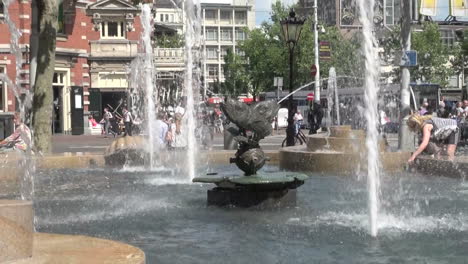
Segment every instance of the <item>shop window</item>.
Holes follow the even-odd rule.
[[[110,22],[105,22],[101,23],[101,36],[102,38],[115,39],[124,39],[125,37],[125,23],[123,22],[118,22],[108,21]]]

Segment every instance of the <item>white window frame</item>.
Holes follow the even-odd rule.
[[[206,48],[207,54],[207,59],[213,59],[217,60],[218,58],[218,56],[217,47],[208,47]]]
[[[395,23],[395,5],[394,0],[385,0],[384,7],[384,17],[385,25],[394,25]],[[390,16],[392,20],[390,24],[389,21],[387,19],[388,16]],[[390,3],[392,4],[389,4]]]
[[[220,13],[220,21],[226,22],[224,21],[230,21],[228,22],[232,21],[232,11],[228,10],[221,10]],[[228,16],[222,16],[225,15],[228,14]]]
[[[217,13],[216,10],[205,10],[205,20],[216,21],[217,17]],[[210,16],[211,15],[213,16]]]
[[[208,77],[213,78],[217,78],[218,76],[218,65],[214,64],[215,65],[208,65],[207,67]]]
[[[223,41],[232,41],[233,39],[233,30],[230,28],[222,28],[220,31],[220,38],[221,36],[220,40]],[[227,33],[229,33],[229,38],[225,38],[227,35],[228,37]]]
[[[125,22],[121,21],[105,21],[100,24],[101,38],[104,39],[126,39],[126,26]],[[108,33],[108,23],[117,23],[117,36],[109,36]]]
[[[441,40],[443,44],[449,47],[453,47],[453,46],[455,42],[455,34],[453,30],[440,30]]]
[[[218,32],[217,28],[206,28],[206,40],[209,41],[218,41]],[[210,33],[212,34],[209,34]]]
[[[244,30],[240,29],[236,29],[235,32],[236,33],[235,40],[237,41],[241,41],[246,40],[247,36],[246,32]],[[237,36],[242,36],[242,38],[240,38]]]
[[[235,11],[235,23],[238,24],[243,24],[241,25],[247,24],[247,12],[245,11]],[[238,15],[241,14],[242,14],[242,17]]]
[[[224,58],[227,54],[227,52],[229,48],[227,47],[223,47],[221,48],[221,52],[220,56],[221,54],[221,59],[224,60]]]

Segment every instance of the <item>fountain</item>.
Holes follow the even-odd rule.
[[[195,177],[192,182],[209,183],[214,183],[217,187],[208,191],[208,197],[207,201],[208,205],[224,206],[229,205],[244,207],[258,206],[261,207],[283,207],[296,205],[296,188],[303,184],[307,176],[295,173],[261,173],[257,174],[257,171],[262,168],[268,159],[262,149],[260,148],[259,141],[270,134],[272,130],[271,124],[280,106],[274,101],[268,101],[257,103],[251,106],[245,104],[228,98],[221,106],[222,110],[230,121],[236,125],[229,128],[229,132],[233,135],[239,146],[235,154],[235,158],[230,158],[230,163],[235,163],[245,174],[245,176],[232,175],[230,176],[223,175],[215,177]]]
[[[360,0],[358,2],[360,13],[360,20],[363,27],[364,44],[365,64],[366,71],[365,74],[365,97],[366,111],[365,115],[367,123],[366,144],[368,153],[367,160],[367,175],[368,197],[368,201],[370,224],[370,234],[375,237],[378,231],[377,220],[379,198],[380,164],[378,149],[378,118],[379,116],[377,107],[378,105],[378,93],[379,87],[378,82],[378,78],[380,66],[378,57],[377,42],[373,33],[374,29],[373,25],[375,0],[366,1]]]
[[[239,143],[238,151],[195,151],[183,157],[184,161],[200,156],[203,166],[189,165],[174,160],[153,164],[155,168],[128,166],[118,168],[106,166],[106,156],[102,154],[86,155],[54,155],[38,158],[35,179],[35,198],[34,203],[37,231],[89,235],[126,242],[142,248],[145,252],[121,243],[81,236],[58,235],[32,232],[32,211],[27,203],[21,208],[14,202],[0,201],[0,242],[9,241],[8,247],[0,247],[0,261],[17,259],[12,263],[144,263],[146,257],[147,263],[219,263],[221,258],[225,263],[245,263],[254,261],[260,263],[338,263],[439,262],[444,259],[451,263],[464,263],[466,259],[465,246],[468,233],[468,185],[462,180],[443,177],[428,177],[424,174],[401,172],[410,154],[389,152],[382,140],[374,144],[381,159],[382,168],[380,192],[386,199],[380,201],[378,221],[368,215],[369,192],[359,175],[368,173],[368,157],[371,153],[364,142],[369,133],[346,126],[331,126],[328,139],[321,135],[310,135],[307,146],[289,147],[271,153],[260,149],[262,139],[271,132],[270,121],[277,109],[276,102],[264,102],[251,106],[228,100],[222,110],[239,129],[231,129]],[[0,179],[24,175],[12,156],[3,161]],[[191,65],[192,73],[185,77],[193,79],[185,87],[196,94],[198,69]],[[126,145],[133,145],[134,151],[146,146],[145,142],[132,142],[138,137],[125,137]],[[367,235],[370,226],[380,234],[378,241]],[[423,167],[432,169],[433,160],[422,156]],[[35,239],[32,249],[20,240],[29,241],[30,234]],[[435,169],[430,172],[436,176],[446,176],[445,172]],[[205,205],[206,196],[208,192],[208,204],[228,206],[223,208]],[[196,170],[179,172],[179,167],[192,167]],[[228,161],[235,164],[245,173],[244,177]],[[32,258],[22,258],[17,253],[32,254]],[[17,210],[15,215],[6,215],[13,206]],[[0,195],[7,195],[2,190],[7,187],[2,180]],[[466,166],[458,166],[458,173],[466,172]],[[187,115],[187,123],[193,122],[193,113]],[[193,178],[193,183],[186,180],[194,175],[207,175]],[[275,208],[257,211],[257,206]],[[199,183],[215,183],[215,188]],[[192,58],[196,61],[197,51],[196,46]],[[140,65],[142,75],[148,69]],[[118,161],[112,165],[121,165],[126,161]],[[306,175],[290,171],[305,171]],[[196,98],[191,111],[195,112]],[[201,10],[193,5],[193,12]],[[8,249],[9,255],[4,253],[3,249]]]

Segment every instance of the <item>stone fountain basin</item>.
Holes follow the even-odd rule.
[[[295,146],[280,149],[279,154],[279,167],[282,169],[292,171],[312,172],[323,173],[335,173],[339,175],[353,175],[361,171],[365,171],[367,168],[367,160],[365,152],[350,152],[328,151],[330,150],[312,152],[307,148],[303,146]],[[398,172],[403,171],[411,154],[410,152],[380,152],[380,160],[382,169],[387,172]]]

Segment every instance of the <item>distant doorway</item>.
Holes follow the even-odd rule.
[[[123,105],[124,106],[126,106],[126,101],[127,97],[126,92],[101,92],[102,108],[108,107],[112,113],[113,113],[116,109],[119,114],[121,114]],[[101,113],[102,111],[104,109],[101,109]]]

